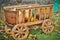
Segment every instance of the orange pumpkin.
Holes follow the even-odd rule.
[[[54,30],[54,32],[58,32],[58,30]]]

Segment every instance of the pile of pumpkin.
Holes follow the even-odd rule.
[[[34,15],[36,12],[36,20],[38,20],[39,14],[38,15],[38,10],[35,11],[33,8],[31,11],[32,14],[30,20],[32,23],[34,20]],[[25,17],[27,20],[29,16],[29,10],[26,10]]]

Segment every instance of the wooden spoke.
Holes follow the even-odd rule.
[[[42,25],[42,31],[47,34],[52,32],[54,27],[53,24],[52,20],[48,19],[46,21],[45,19]]]
[[[15,25],[15,26],[12,30],[12,35],[15,40],[20,40],[24,38],[27,38],[29,31],[28,32],[28,27],[25,25],[21,26],[23,25],[17,24],[19,25]]]

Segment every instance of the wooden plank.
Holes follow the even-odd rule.
[[[43,7],[44,17],[45,20],[46,18],[46,16],[45,7]]]
[[[53,7],[50,7],[49,16],[49,18],[51,18],[53,13]]]
[[[30,22],[31,14],[31,10],[30,8],[29,13],[28,22]]]
[[[44,7],[40,7],[42,8],[41,13],[42,14],[41,18],[44,19]]]
[[[25,11],[24,9],[22,15],[23,13],[23,17],[21,18],[23,18],[23,22],[25,22]]]
[[[16,15],[16,19],[15,20],[17,25],[19,22],[19,18],[18,20],[19,16],[19,12],[16,12],[15,17]]]
[[[31,22],[23,23],[19,25],[25,25],[29,26],[42,23],[43,21],[42,19],[41,21]]]
[[[48,8],[46,6],[44,9],[44,14],[46,20],[48,14],[47,11]]]
[[[42,8],[39,8],[39,13],[40,17],[39,15],[39,20],[41,20],[42,12],[41,13],[42,9],[41,11]]]

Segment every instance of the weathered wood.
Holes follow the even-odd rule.
[[[28,22],[30,22],[31,16],[31,10],[29,10],[29,13]]]
[[[29,10],[28,17],[27,19],[28,19],[28,22],[31,22],[32,13],[31,12],[32,9],[34,9],[35,10],[35,13],[34,13],[34,22],[36,20],[36,16],[37,14],[36,14],[36,10],[38,10],[39,9],[38,13],[39,12],[38,16],[39,16],[39,20],[41,20],[41,19],[46,19],[47,16],[51,17],[51,15],[50,14],[52,13],[52,10],[51,9],[53,9],[51,8],[52,6],[51,4],[50,5],[37,5],[38,4],[16,5],[16,6],[7,6],[7,7],[4,7],[4,11],[5,11],[5,16],[8,23],[11,23],[11,24],[18,24],[18,23],[20,24],[25,22],[25,15],[26,13],[25,10]],[[13,9],[13,10],[9,10],[9,7],[10,9]],[[13,11],[13,10],[15,10]],[[8,16],[8,17],[7,17]]]
[[[43,21],[42,19],[41,21],[31,22],[23,23],[19,25],[28,25],[29,26],[42,23]]]
[[[15,25],[15,26],[12,30],[12,35],[15,40],[18,39],[16,40],[21,40],[22,38],[26,38],[28,36],[29,32],[27,25],[22,25],[24,26],[19,25]]]
[[[18,13],[20,12],[16,12],[15,14],[16,18],[14,19],[16,19],[16,23],[14,24],[18,24],[19,22],[19,14]]]
[[[51,23],[51,21],[49,21],[52,15],[52,8],[53,6],[50,4],[51,5],[25,4],[25,5],[15,5],[15,6],[7,6],[7,7],[4,7],[5,16],[7,23],[9,23],[7,24],[9,26],[8,24],[13,24],[14,26],[16,25],[19,24],[21,27],[22,25],[26,25],[26,26],[24,26],[25,28],[26,26],[31,26],[36,24],[40,24],[43,23],[42,26],[43,26],[43,28],[42,29],[44,33],[48,33],[48,32],[45,32],[44,27],[45,26],[44,21],[49,22]],[[17,26],[17,27],[13,27],[14,31],[16,31],[15,29],[20,27]],[[32,16],[32,11],[34,9],[34,16]],[[8,28],[7,28],[7,25],[5,29],[6,29],[6,32],[8,32]],[[46,25],[47,28],[49,27],[47,25],[49,25],[49,24]],[[13,37],[16,37],[14,36],[15,34],[12,33],[13,34]],[[37,13],[38,13],[38,18],[37,18]],[[52,30],[50,31],[49,32],[51,32],[53,30],[53,27]],[[31,20],[33,18],[33,22]],[[26,10],[29,10],[26,12]],[[20,29],[18,29],[18,32]],[[28,21],[26,22],[26,20]],[[37,10],[39,10],[37,11]],[[48,19],[49,19],[49,20]],[[47,21],[46,20],[47,20]],[[50,25],[51,26],[51,25]],[[27,29],[28,30],[28,29]],[[19,33],[20,34],[20,33]],[[22,37],[23,38],[23,37]]]
[[[44,21],[41,28],[42,28],[42,31],[47,34],[52,32],[54,28],[54,26],[52,20],[48,19],[49,20],[44,20]]]
[[[23,22],[25,22],[25,9],[23,12]]]

